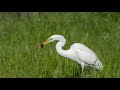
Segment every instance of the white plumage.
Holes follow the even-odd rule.
[[[94,51],[93,51],[83,44],[79,43],[75,43],[72,45],[71,45],[70,49],[66,50],[64,50],[61,48],[65,45],[66,41],[65,38],[61,35],[52,35],[49,39],[48,37],[48,41],[47,39],[43,44],[44,45],[48,44],[48,43],[56,40],[58,41],[56,45],[56,50],[58,54],[64,57],[72,60],[76,62],[81,65],[82,71],[83,73],[84,67],[84,66],[88,66],[95,67],[97,69],[102,70],[103,68],[103,66],[101,62],[97,56]]]

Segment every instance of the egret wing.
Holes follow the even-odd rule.
[[[77,54],[79,59],[80,60],[85,63],[88,64],[93,64],[91,65],[95,64],[96,60],[96,55],[90,52],[78,49],[76,49]]]
[[[79,43],[74,43],[76,44],[71,45],[71,49],[75,51],[76,53],[76,57],[79,61],[80,59],[80,63],[81,61],[88,65],[93,66],[94,66],[98,69],[102,70],[103,68],[103,66],[101,62],[94,51],[93,51],[83,44]]]
[[[71,49],[78,49],[88,52],[94,53],[95,55],[94,51],[93,51],[89,48],[83,44],[79,43],[74,43],[76,44],[71,45]]]
[[[76,51],[77,55],[77,58],[83,62],[87,64],[93,64],[91,65],[95,64],[95,63],[97,59],[96,60],[97,57],[95,53],[93,52],[95,51],[93,51],[83,44],[79,43],[74,43],[76,44],[71,45],[71,49],[75,51]]]

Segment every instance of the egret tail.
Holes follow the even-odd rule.
[[[98,59],[96,63],[95,64],[96,66],[95,67],[100,70],[103,70],[103,66],[100,60]]]

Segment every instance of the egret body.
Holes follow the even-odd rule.
[[[49,43],[54,41],[58,41],[56,45],[56,50],[58,54],[64,57],[74,61],[81,65],[82,71],[83,73],[84,67],[85,66],[87,66],[94,67],[99,70],[102,70],[103,68],[103,66],[101,62],[97,56],[94,51],[93,51],[83,44],[79,43],[75,43],[71,45],[70,49],[66,50],[63,50],[62,48],[65,44],[66,43],[66,39],[61,35],[53,35],[47,39],[43,44],[41,44],[42,49],[43,47],[44,46]]]

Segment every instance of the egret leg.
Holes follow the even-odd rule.
[[[84,62],[81,62],[82,73],[81,76],[82,78],[84,74],[83,69],[84,71]]]
[[[84,62],[81,62],[82,73],[83,73],[84,67]]]
[[[84,71],[83,73],[84,67],[84,62],[82,62],[78,59],[79,60],[76,60],[78,64],[82,65],[81,66],[81,70],[82,72],[81,77],[83,77],[83,75]]]

